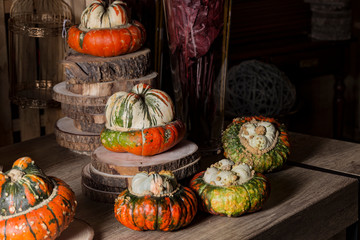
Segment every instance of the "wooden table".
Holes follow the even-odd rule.
[[[354,223],[358,220],[358,183],[356,179],[294,166],[288,166],[279,172],[268,174],[272,189],[271,196],[261,211],[236,218],[230,218],[210,215],[205,213],[198,213],[193,222],[186,228],[175,232],[138,232],[126,228],[116,221],[113,212],[113,205],[94,202],[85,197],[81,191],[81,168],[91,160],[87,156],[79,155],[59,146],[56,142],[53,134],[6,147],[0,149],[0,164],[4,165],[5,170],[9,168],[13,161],[22,156],[29,156],[49,175],[57,176],[69,184],[76,194],[78,205],[76,217],[88,222],[95,229],[95,239],[188,239],[196,235],[196,239],[228,239],[232,238],[241,239],[328,239]],[[294,153],[300,153],[301,144],[295,144]],[[322,158],[322,154],[318,153],[315,157]],[[299,143],[296,135],[294,141]]]
[[[352,177],[360,178],[360,144],[319,137],[296,133],[291,133],[290,137],[292,149],[290,158],[289,159],[289,164],[304,167],[315,169]]]

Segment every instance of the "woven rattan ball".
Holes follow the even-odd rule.
[[[283,114],[287,114],[294,105],[296,98],[296,93],[295,88],[286,75],[275,66],[256,60],[247,60],[231,68],[228,73],[226,86],[225,109],[227,117],[248,116],[259,115],[276,117]]]

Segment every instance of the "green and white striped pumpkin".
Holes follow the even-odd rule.
[[[123,25],[128,24],[128,18],[126,8],[126,3],[119,1],[115,1],[111,3],[108,7],[105,1],[96,0],[91,3],[82,13],[81,18],[81,22],[79,28],[82,29],[92,29],[113,28],[118,27]]]
[[[174,117],[174,108],[173,103],[168,94],[160,90],[151,88],[150,85],[144,84],[138,84],[129,92],[118,92],[114,94],[108,99],[105,110],[106,120],[106,128],[111,130],[120,131],[135,129],[143,129],[151,127],[160,126],[164,125],[172,121]]]

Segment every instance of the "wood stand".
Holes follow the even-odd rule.
[[[118,153],[109,151],[102,146],[98,147],[91,155],[92,162],[85,166],[82,173],[82,182],[84,194],[96,201],[110,202],[114,201],[113,195],[130,186],[131,186],[131,181],[134,175],[140,172],[150,172],[154,171],[159,172],[162,170],[171,170],[174,174],[178,181],[191,176],[198,171],[200,156],[198,152],[198,147],[195,143],[184,140],[172,148],[164,153],[152,156],[140,156],[129,153]]]
[[[63,62],[66,81],[59,83],[53,87],[53,99],[61,103],[62,110],[66,118],[60,119],[56,125],[55,132],[59,145],[70,149],[79,153],[90,155],[92,151],[101,146],[99,135],[104,127],[106,120],[104,114],[106,102],[110,96],[116,92],[121,91],[129,92],[137,83],[144,83],[156,87],[156,79],[158,74],[154,72],[150,73],[150,50],[145,48],[129,54],[107,58],[96,57],[82,54],[70,51]]]

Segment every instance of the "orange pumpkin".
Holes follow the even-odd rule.
[[[131,190],[124,190],[118,197],[115,202],[114,209],[116,219],[125,226],[131,229],[141,231],[150,230],[173,231],[186,226],[192,221],[197,211],[197,199],[195,195],[189,188],[179,185],[173,175],[170,171],[163,171],[159,173],[139,173],[133,177]]]
[[[126,11],[126,4],[121,1],[115,1],[108,7],[104,1],[98,0],[88,6],[83,12],[81,18],[81,24],[73,26],[69,29],[67,42],[71,48],[78,52],[95,56],[106,57],[110,57],[133,52],[139,49],[144,43],[146,39],[146,32],[144,27],[140,22],[136,21],[129,22]]]

